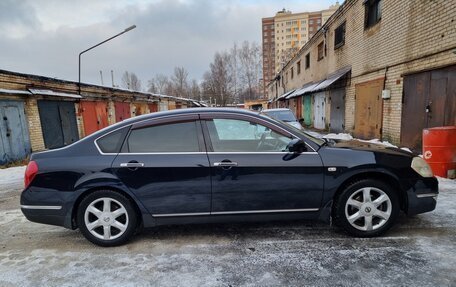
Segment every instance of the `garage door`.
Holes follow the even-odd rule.
[[[322,92],[314,94],[314,127],[317,129],[324,129],[325,127],[325,92]]]
[[[0,126],[0,165],[17,160],[23,159],[31,152],[29,136],[24,110],[24,103],[20,101],[0,101],[0,115],[1,119]]]
[[[158,103],[154,102],[155,103],[152,103],[148,105],[149,107],[149,109],[151,113],[153,112],[157,112],[158,110]]]
[[[456,125],[456,65],[450,67],[409,75],[404,77],[404,90],[403,105],[401,127],[401,145],[409,147],[415,150],[421,150],[422,142],[422,130],[426,128]]]
[[[173,101],[169,101],[168,104],[168,110],[172,110],[176,109],[176,103]],[[252,109],[254,109],[254,106],[252,106]]]
[[[141,115],[149,113],[148,112],[148,108],[147,104],[140,103],[136,103],[134,104],[135,108],[135,115],[137,116]]]
[[[345,119],[345,89],[338,89],[336,90],[331,90],[330,93],[330,131],[332,132],[339,133],[344,131],[345,127],[344,123]]]
[[[130,118],[130,105],[129,103],[121,102],[116,102],[114,103],[115,107],[116,122],[119,122],[125,119]]]
[[[168,110],[168,104],[167,102],[163,102],[163,101],[159,103],[159,109],[160,111],[164,111]]]
[[[81,113],[83,117],[85,136],[89,135],[103,128],[108,126],[107,109],[107,103],[103,102],[87,101],[81,101],[80,104],[81,109]]]
[[[305,126],[309,127],[312,126],[313,120],[312,98],[312,96],[310,95],[305,95],[303,98],[303,117]]]
[[[74,103],[72,102],[38,100],[38,106],[39,112],[45,147],[49,149],[58,148],[72,143],[79,140]]]
[[[355,85],[355,128],[354,132],[355,136],[364,139],[379,138],[381,137],[382,121],[382,103],[381,94],[383,87],[383,78]]]

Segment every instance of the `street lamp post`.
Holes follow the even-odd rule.
[[[117,37],[127,32],[136,28],[136,25],[133,25],[127,28],[123,31],[105,40],[87,49],[79,53],[79,57],[78,76],[78,93],[80,96],[81,92],[81,55],[87,52],[92,49],[97,47]]]

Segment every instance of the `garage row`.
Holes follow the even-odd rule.
[[[314,83],[308,83],[301,88],[292,90],[279,97],[274,101],[269,102],[271,107],[288,108],[292,110],[298,118],[302,119],[302,124],[309,128],[314,128],[320,130],[327,130],[333,132],[343,132],[345,129],[345,88],[349,82],[351,69],[348,67],[340,70],[330,75],[324,80]]]
[[[198,103],[187,99],[173,98],[162,96],[164,98],[142,99],[133,98],[129,100],[125,98],[111,99],[98,98],[93,100],[83,99],[80,95],[57,93],[27,93],[23,91],[19,91],[0,89],[0,115],[2,119],[0,123],[0,165],[24,159],[32,152],[42,150],[43,148],[32,148],[31,141],[35,140],[44,143],[44,149],[54,149],[68,145],[107,126],[131,117],[154,112],[195,106],[199,106]]]
[[[301,88],[290,91],[269,102],[269,108],[280,107],[289,108],[301,119],[306,127],[337,133],[351,131],[355,137],[366,139],[382,138],[382,128],[386,120],[384,114],[390,112],[384,105],[389,99],[388,90],[385,90],[385,78],[383,77],[361,82],[352,83],[350,68],[343,68],[319,82],[306,84]],[[456,65],[403,75],[402,101],[399,106],[402,110],[400,121],[400,144],[418,151],[421,150],[423,129],[445,126],[456,126]],[[346,111],[352,112],[354,117],[354,126],[346,127]],[[346,102],[346,94],[349,89],[354,89],[354,102]]]

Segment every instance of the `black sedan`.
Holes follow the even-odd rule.
[[[424,159],[402,150],[359,141],[336,143],[315,138],[282,122],[262,114],[236,109],[203,108],[178,110],[155,113],[137,117],[115,124],[64,148],[33,154],[25,173],[25,188],[21,196],[21,210],[28,219],[35,222],[57,225],[72,229],[79,228],[84,236],[93,243],[104,246],[114,246],[124,243],[141,228],[169,224],[296,219],[317,219],[334,223],[355,236],[368,237],[380,235],[392,226],[401,210],[410,215],[431,211],[435,208],[439,184]]]

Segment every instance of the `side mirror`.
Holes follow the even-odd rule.
[[[287,146],[287,150],[290,152],[297,153],[301,153],[307,151],[307,148],[305,142],[301,139],[293,139],[292,142],[291,140]]]
[[[305,119],[301,118],[298,120],[301,125],[304,123],[304,120]]]

